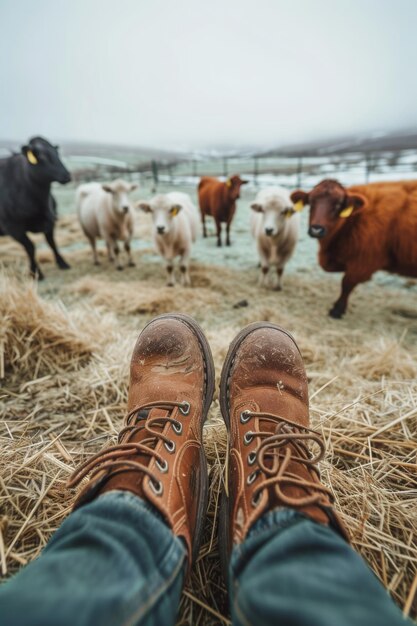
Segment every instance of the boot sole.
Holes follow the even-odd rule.
[[[214,393],[215,385],[215,372],[214,363],[211,350],[203,331],[198,323],[191,317],[185,314],[178,313],[160,315],[152,319],[150,323],[156,320],[169,319],[175,319],[185,324],[194,334],[197,338],[203,355],[203,359],[205,366],[205,386],[204,393],[203,410],[201,422],[200,437],[201,441],[200,456],[201,469],[200,476],[200,495],[195,529],[192,546],[192,564],[194,564],[198,556],[207,512],[209,491],[208,470],[207,461],[203,445],[203,426],[206,421],[209,409],[211,405]]]
[[[288,336],[292,340],[300,354],[301,353],[293,336],[285,329],[277,325],[267,322],[255,322],[250,324],[240,331],[231,343],[225,360],[222,368],[220,384],[220,408],[229,436],[230,428],[229,384],[230,372],[234,362],[236,354],[241,344],[246,337],[256,330],[266,328],[277,330]],[[224,580],[227,586],[229,564],[232,547],[229,537],[229,524],[230,514],[229,499],[223,487],[221,498],[219,516],[218,538],[219,546],[219,553],[221,568]],[[229,477],[225,476],[225,482]],[[225,453],[228,454],[229,450]]]

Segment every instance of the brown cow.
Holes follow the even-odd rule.
[[[236,208],[236,201],[240,196],[240,186],[249,182],[241,179],[238,175],[234,175],[225,182],[222,182],[215,178],[207,177],[202,177],[198,186],[199,200],[203,229],[203,236],[207,237],[205,218],[208,215],[212,216],[216,222],[217,245],[221,247],[221,224],[226,222],[226,245],[230,247],[230,227]]]
[[[309,236],[319,239],[319,263],[326,272],[344,272],[341,295],[328,314],[335,318],[341,318],[346,311],[349,295],[357,284],[368,281],[376,271],[383,270],[409,277],[417,277],[417,181],[405,181],[367,184],[344,188],[337,180],[323,180],[309,193],[299,190],[292,192],[291,197],[296,209],[303,205],[310,205]]]

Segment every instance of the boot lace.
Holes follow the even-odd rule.
[[[271,435],[271,431],[248,431],[244,437],[244,442],[247,446],[253,439],[259,439],[260,443],[255,451],[249,454],[247,462],[251,465],[257,463],[258,468],[248,476],[248,484],[253,483],[261,472],[266,477],[253,492],[252,501],[253,506],[257,506],[264,490],[270,487],[275,488],[276,494],[284,505],[297,508],[318,504],[323,504],[326,499],[334,500],[331,491],[319,482],[302,478],[296,473],[288,469],[291,463],[297,463],[305,467],[319,479],[320,473],[316,465],[323,457],[325,453],[325,445],[319,433],[290,420],[274,414],[246,410],[241,413],[241,422],[246,423],[253,417],[276,424],[275,433]],[[307,495],[303,496],[292,497],[284,493],[283,489],[288,487],[299,488]],[[309,445],[315,444],[318,449],[316,453],[311,452]]]
[[[169,453],[175,453],[176,443],[163,433],[166,424],[170,423],[177,434],[181,434],[183,426],[181,421],[168,415],[148,418],[148,411],[155,408],[172,412],[173,408],[178,407],[180,414],[188,415],[191,406],[188,402],[164,401],[146,403],[133,409],[127,416],[125,427],[119,432],[117,444],[107,448],[93,456],[75,470],[68,483],[68,488],[76,487],[89,473],[91,481],[105,470],[108,478],[122,472],[135,470],[141,472],[149,477],[152,489],[159,496],[162,492],[162,484],[148,467],[149,463],[145,464],[133,457],[142,456],[154,458],[159,469],[163,472],[168,472],[168,462],[156,449],[158,441],[163,441],[165,447]],[[142,431],[142,436],[139,442],[131,440]]]

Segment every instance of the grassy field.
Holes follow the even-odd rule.
[[[329,451],[321,466],[323,480],[333,489],[336,505],[351,533],[354,547],[359,550],[405,612],[416,615],[417,537],[417,318],[416,285],[403,279],[382,274],[354,291],[347,316],[339,322],[327,317],[327,311],[338,295],[340,276],[327,275],[317,267],[316,242],[306,236],[306,214],[299,246],[284,278],[284,290],[279,293],[257,288],[257,252],[248,232],[251,192],[246,192],[239,205],[230,248],[217,249],[214,236],[197,242],[191,266],[192,289],[165,287],[165,269],[153,250],[149,216],[136,214],[135,267],[118,272],[108,262],[101,246],[101,266],[95,267],[74,215],[73,188],[57,189],[61,217],[57,231],[58,243],[73,269],[62,273],[53,265],[51,252],[41,244],[38,256],[47,279],[35,286],[26,278],[27,264],[23,251],[9,239],[0,240],[0,252],[3,263],[0,280],[0,379],[1,443],[0,474],[0,567],[3,580],[38,555],[50,536],[70,510],[74,495],[67,490],[65,484],[75,466],[114,439],[125,413],[129,361],[134,340],[147,321],[157,314],[175,310],[193,314],[206,332],[213,349],[218,377],[230,341],[243,325],[258,320],[270,320],[288,328],[299,342],[310,380],[312,425],[323,433]],[[197,564],[183,594],[178,624],[228,624],[227,596],[219,572],[216,535],[216,510],[222,482],[225,436],[216,393],[204,434],[210,462],[211,498],[204,544]],[[135,193],[135,198],[150,196],[149,189]]]

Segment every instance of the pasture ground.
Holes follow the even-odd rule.
[[[50,251],[40,246],[38,255],[47,279],[36,286],[26,278],[27,262],[23,251],[7,238],[0,242],[2,267],[0,281],[0,433],[2,454],[0,458],[0,568],[3,581],[36,556],[70,510],[74,496],[64,484],[76,465],[115,439],[125,413],[129,360],[136,335],[154,315],[175,310],[193,314],[206,332],[213,351],[218,378],[229,343],[241,327],[253,321],[268,320],[284,326],[294,334],[304,357],[310,384],[312,423],[326,439],[328,453],[321,466],[323,480],[333,491],[337,507],[351,533],[353,543],[405,612],[416,616],[417,562],[417,285],[403,279],[383,275],[354,291],[347,316],[339,322],[327,317],[327,310],[338,295],[340,276],[325,275],[316,265],[316,244],[305,236],[305,219],[299,248],[284,277],[284,290],[279,293],[257,288],[256,254],[247,229],[250,190],[241,201],[233,234],[234,246],[217,250],[214,236],[198,242],[191,267],[192,289],[165,287],[165,268],[152,250],[150,223],[146,215],[137,215],[136,267],[117,272],[101,253],[102,266],[92,267],[91,256],[73,213],[71,188],[57,194],[62,209],[56,238],[73,269],[62,273],[53,265]],[[226,439],[216,392],[204,436],[210,464],[211,496],[204,544],[197,564],[183,593],[178,624],[228,624],[227,598],[219,569],[216,532],[216,514],[222,482]]]

